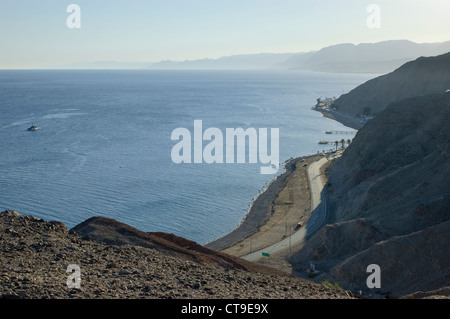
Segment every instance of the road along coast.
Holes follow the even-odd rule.
[[[255,261],[263,257],[262,253],[273,254],[301,244],[304,238],[312,232],[323,225],[326,219],[326,210],[321,213],[314,211],[321,201],[321,193],[325,183],[324,170],[329,162],[325,156],[311,155],[290,160],[286,164],[286,171],[272,182],[265,191],[254,201],[248,214],[239,227],[229,234],[207,245],[207,247],[250,260]],[[302,222],[302,227],[297,227],[298,222]],[[315,214],[311,219],[311,211]]]
[[[303,243],[305,239],[311,236],[324,225],[327,219],[327,212],[326,205],[320,205],[322,201],[321,196],[325,183],[321,171],[322,166],[326,164],[328,160],[325,156],[308,165],[307,170],[307,174],[311,197],[311,213],[306,223],[305,223],[280,241],[243,256],[244,259],[251,261],[256,261],[264,257],[279,253],[292,247],[297,246]],[[262,245],[271,243],[264,238],[261,238]]]
[[[280,195],[281,190],[287,185],[292,178],[292,175],[298,175],[298,166],[311,161],[319,155],[289,159],[284,166],[285,171],[271,182],[264,191],[257,196],[253,201],[250,206],[248,213],[238,227],[230,233],[207,244],[205,246],[211,249],[218,250],[224,250],[241,242],[250,236],[255,234],[271,220],[275,212],[273,207],[277,199]]]
[[[317,108],[313,110],[315,110],[319,112],[325,117],[336,121],[342,124],[347,127],[354,128],[352,129],[358,130],[362,128],[364,126],[365,122],[360,119],[359,119],[347,114],[329,109],[325,109]]]

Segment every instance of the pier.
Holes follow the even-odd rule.
[[[354,134],[357,132],[355,131],[325,131],[325,134]]]
[[[337,141],[328,141],[322,140],[323,141],[319,141],[318,144],[324,145],[331,144],[335,144],[337,142],[340,144],[341,144],[341,140]],[[347,141],[344,142],[347,143]]]

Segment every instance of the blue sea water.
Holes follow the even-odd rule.
[[[171,158],[171,151],[176,142],[170,139],[174,128],[183,127],[193,131],[194,120],[203,120],[203,129],[214,127],[223,131],[227,128],[279,128],[280,136],[279,143],[280,163],[290,158],[316,153],[325,147],[317,142],[326,138],[325,130],[352,130],[311,110],[318,97],[337,97],[373,77],[366,74],[334,74],[294,71],[162,71],[140,70],[1,70],[0,78],[0,210],[10,209],[48,220],[60,220],[69,228],[93,216],[106,216],[131,225],[143,231],[159,231],[172,233],[204,244],[228,233],[238,226],[246,214],[253,198],[277,175],[260,175],[260,164],[216,164],[174,164]],[[26,131],[34,123],[40,130],[33,132]],[[333,135],[333,140],[343,138]]]

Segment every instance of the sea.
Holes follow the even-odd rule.
[[[243,163],[175,163],[170,155],[177,141],[170,138],[175,128],[184,128],[194,133],[194,120],[202,120],[203,129],[216,128],[225,133],[227,128],[279,129],[279,156],[281,164],[290,158],[314,154],[336,146],[317,144],[322,140],[351,139],[354,135],[325,135],[325,131],[355,131],[312,110],[318,98],[337,97],[376,76],[372,74],[335,74],[289,70],[232,70],[228,71],[132,70],[0,70],[0,210],[15,210],[24,215],[63,222],[69,229],[93,216],[105,216],[130,225],[146,232],[167,232],[204,244],[227,234],[237,227],[245,217],[253,200],[283,171],[283,166],[274,174],[260,174],[261,162],[252,163],[248,160]],[[27,131],[31,125],[39,126],[37,131]]]

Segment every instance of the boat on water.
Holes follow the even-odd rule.
[[[324,133],[328,134],[332,134],[334,132],[330,131],[327,131]]]
[[[38,130],[38,126],[33,125],[27,129],[29,130],[27,131],[34,131]]]
[[[328,141],[320,141],[317,143],[322,144],[328,144]]]

